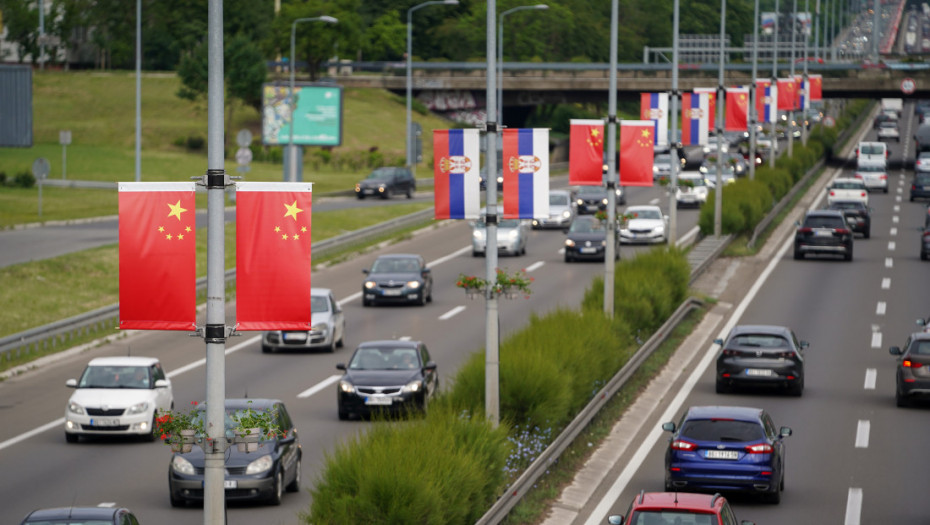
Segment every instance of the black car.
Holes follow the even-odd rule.
[[[369,269],[362,270],[366,277],[362,285],[362,306],[368,306],[380,303],[413,303],[421,306],[432,300],[433,280],[431,270],[427,268],[425,260],[420,255],[412,254],[391,254],[379,256]]]
[[[566,234],[564,253],[565,262],[571,262],[577,260],[595,260],[604,261],[606,256],[607,230],[606,222],[592,216],[578,216],[573,222]],[[615,259],[619,259],[619,232],[615,237]]]
[[[35,524],[48,525],[139,525],[139,520],[129,509],[115,506],[73,506],[33,510],[22,520],[21,525]]]
[[[437,392],[439,385],[437,366],[431,359],[425,344],[419,341],[399,340],[382,340],[362,343],[356,350],[348,364],[338,363],[336,368],[345,372],[337,387],[338,419],[345,420],[352,416],[368,416],[375,412],[394,415],[425,412],[431,397]]]
[[[284,491],[296,492],[300,489],[302,452],[297,431],[284,405],[279,399],[227,399],[225,403],[226,421],[226,438],[232,441],[235,423],[233,418],[236,414],[250,409],[260,413],[272,413],[276,420],[276,426],[285,432],[262,440],[254,451],[242,450],[235,444],[229,446],[225,454],[225,496],[227,501],[263,501],[272,505],[280,505]],[[168,477],[170,502],[172,506],[183,506],[188,503],[202,503],[204,498],[204,452],[201,446],[193,446],[190,452],[176,453],[171,458]],[[202,415],[205,409],[199,409]]]
[[[915,172],[911,185],[909,199],[912,203],[915,199],[930,198],[930,172]]]
[[[403,194],[411,199],[416,189],[416,181],[410,169],[406,167],[381,167],[374,170],[363,180],[356,184],[355,191],[358,198],[363,199],[368,196],[375,196],[387,199],[394,195]]]
[[[930,397],[930,333],[924,332],[910,334],[903,347],[893,346],[889,348],[890,354],[897,357],[896,383],[896,390],[895,394],[897,406],[902,407],[910,405],[915,398],[922,397]]]
[[[803,222],[799,223],[796,232],[794,243],[794,259],[803,259],[808,253],[820,253],[842,255],[846,261],[851,261],[853,257],[853,234],[842,212],[837,210],[816,210],[807,212]]]
[[[838,210],[842,212],[846,218],[847,223],[853,232],[860,233],[867,239],[870,238],[871,222],[871,209],[861,201],[838,201],[832,202],[827,208],[831,210]]]
[[[799,341],[791,329],[782,326],[766,325],[741,325],[733,328],[726,340],[718,339],[714,342],[722,347],[716,362],[716,393],[725,393],[738,386],[750,387],[755,386],[784,388],[790,393],[797,396],[802,395],[804,386],[804,363],[803,350],[809,346],[806,341]]]
[[[594,214],[600,211],[606,211],[608,202],[607,190],[601,186],[580,186],[575,193],[577,211],[579,215],[588,214]]]

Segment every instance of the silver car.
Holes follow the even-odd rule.
[[[897,121],[884,121],[880,123],[877,133],[877,137],[879,141],[893,140],[899,142],[900,142],[900,134],[898,128]]]
[[[528,228],[525,221],[517,219],[499,219],[497,226],[497,248],[499,254],[507,254],[516,256],[525,254],[528,234]],[[472,243],[472,254],[476,257],[485,255],[487,242],[487,227],[484,219],[473,222]]]
[[[568,229],[570,226],[575,216],[575,205],[570,192],[563,190],[551,190],[549,193],[549,216],[546,218],[532,220],[532,225],[533,229],[552,228]]]
[[[345,332],[345,321],[343,312],[335,299],[332,290],[325,288],[311,288],[311,330],[280,330],[264,332],[262,340],[262,351],[267,354],[277,350],[322,350],[333,352],[338,347],[343,347]]]

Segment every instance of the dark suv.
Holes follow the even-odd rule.
[[[889,350],[890,354],[897,357],[896,386],[896,400],[897,406],[902,407],[910,405],[912,400],[917,397],[923,397],[930,398],[930,332],[913,333],[907,340],[903,347],[892,346]]]
[[[396,194],[403,194],[411,199],[416,189],[416,181],[410,169],[405,167],[382,167],[374,170],[363,180],[356,184],[355,191],[358,198],[363,199],[368,196],[376,196],[387,199]]]
[[[862,233],[865,239],[870,238],[871,222],[871,209],[861,201],[840,201],[833,201],[827,208],[831,210],[838,210],[843,213],[849,226],[853,232]]]
[[[853,233],[845,219],[843,212],[836,210],[816,210],[807,212],[803,222],[799,223],[796,232],[794,243],[794,259],[803,259],[808,253],[821,253],[842,255],[846,261],[851,261],[853,257]]]

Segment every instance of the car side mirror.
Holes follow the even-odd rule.
[[[792,435],[792,430],[790,427],[785,426],[781,427],[780,426],[779,434],[779,438],[783,438],[788,437]]]
[[[927,324],[925,320],[926,319],[920,318],[916,320],[916,324],[921,327],[926,325]]]
[[[366,268],[362,270],[362,272],[363,274],[368,275],[370,272],[370,270]]]
[[[426,363],[426,365],[422,368],[425,370],[431,371],[435,371],[437,369],[437,365],[434,361],[430,361]]]
[[[608,517],[608,524],[613,525],[623,525],[625,517],[621,515],[612,515]]]
[[[718,338],[713,340],[713,343],[718,345],[723,346],[724,342],[725,341],[721,338]]]
[[[891,346],[889,349],[889,353],[892,355],[898,356],[902,354],[900,347],[896,346]]]
[[[676,426],[674,422],[667,422],[662,424],[661,428],[665,431],[670,432],[674,432],[676,428]]]
[[[167,380],[163,379],[160,379],[155,381],[154,385],[156,389],[159,388],[167,388],[169,385]]]
[[[423,268],[421,272],[424,276],[431,274],[431,269],[429,268]]]
[[[805,341],[801,341],[799,342],[800,348],[805,349],[809,347],[809,342]]]
[[[77,380],[75,379],[69,379],[65,382],[66,387],[73,388],[77,388]]]
[[[338,363],[335,368],[339,370],[346,371],[346,365],[343,363]]]
[[[755,525],[755,523],[747,520],[742,520],[741,523],[741,525]]]

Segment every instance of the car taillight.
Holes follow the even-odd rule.
[[[881,176],[880,174],[880,179],[883,180],[887,180],[887,176],[886,174],[882,174]]]
[[[866,197],[867,195],[867,193],[865,192],[861,192],[860,195],[862,197]]]
[[[909,368],[919,368],[923,366],[923,364],[918,362],[914,362],[909,359],[905,359],[902,363],[902,366]]]
[[[830,196],[834,196],[836,195],[834,191],[831,190],[830,192]]]
[[[671,444],[671,448],[675,450],[692,451],[696,449],[696,444],[682,440],[674,440]]]
[[[862,174],[858,173],[857,173],[853,176],[858,179],[862,179],[863,178]]]
[[[750,445],[745,447],[745,451],[749,454],[767,454],[773,452],[773,448],[770,444],[766,443],[759,443],[761,444]]]
[[[923,233],[923,236],[926,240],[926,238],[930,237],[930,231],[928,231]]]
[[[725,356],[738,356],[742,353],[736,350],[729,349],[726,349],[721,353]]]
[[[794,353],[790,351],[785,351],[774,354],[779,358],[789,359],[794,357]]]
[[[808,227],[803,227],[798,230],[799,233],[811,233],[812,231],[812,229]]]
[[[837,228],[835,231],[836,234],[842,235],[846,235],[850,234],[850,230],[849,230],[845,228]]]

